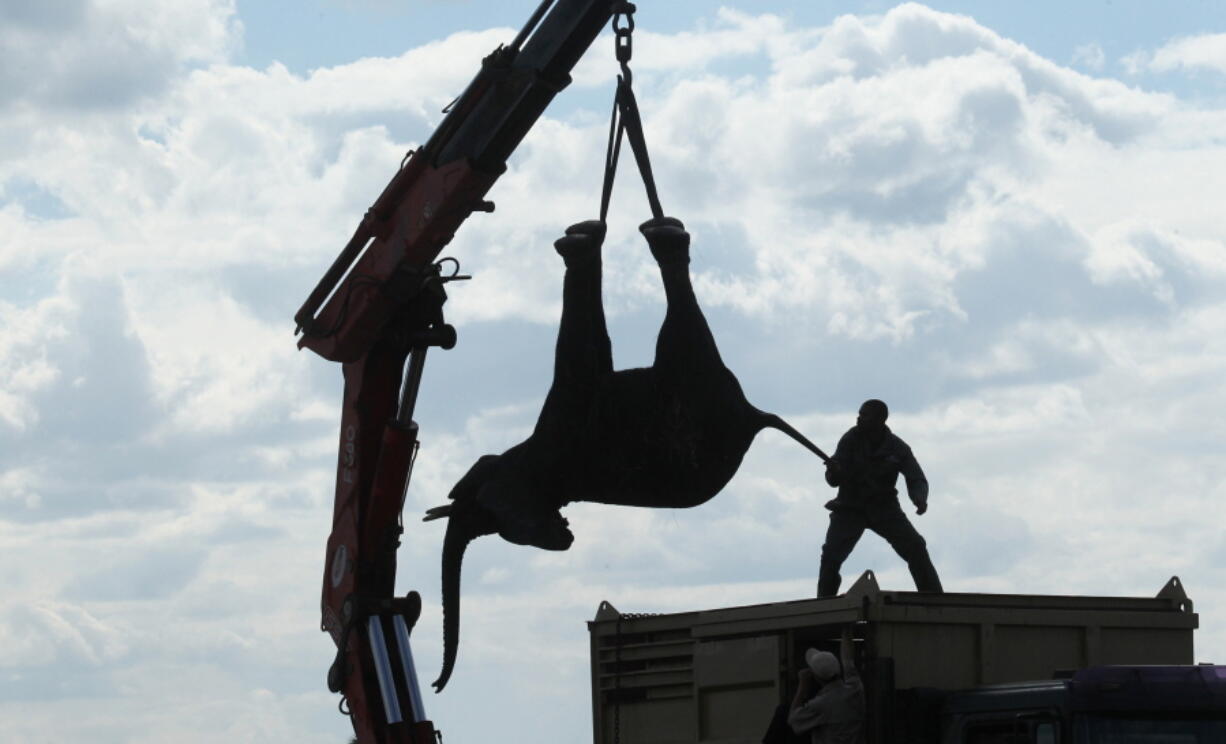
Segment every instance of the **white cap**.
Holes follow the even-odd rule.
[[[831,653],[810,648],[805,652],[805,660],[808,666],[818,681],[825,682],[839,675],[839,664],[837,658]]]

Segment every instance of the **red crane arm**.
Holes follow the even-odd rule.
[[[615,12],[634,8],[623,0],[543,0],[516,39],[486,57],[479,72],[425,144],[409,154],[294,319],[303,335],[298,344],[342,365],[345,382],[332,530],[328,540],[321,601],[322,626],[337,643],[337,655],[328,675],[329,688],[344,695],[357,737],[362,744],[433,743],[435,730],[424,711],[408,640],[422,605],[417,592],[395,598],[396,551],[402,534],[401,514],[418,442],[413,413],[427,349],[433,345],[448,348],[455,343],[455,331],[443,321],[444,283],[460,276],[446,274],[435,260],[471,212],[494,210],[484,196],[504,170],[507,159],[556,94],[570,82],[569,72]]]

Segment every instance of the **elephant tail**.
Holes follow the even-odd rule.
[[[829,456],[793,427],[777,415],[760,412],[761,416],[760,421],[762,428],[772,428],[780,431],[787,435],[815,454],[824,461],[829,461]]]
[[[453,671],[457,655],[460,618],[460,590],[461,568],[464,552],[474,536],[465,523],[465,518],[461,515],[451,515],[445,535],[442,553],[442,591],[444,655],[442,669],[438,678],[432,684],[436,692],[441,692],[446,685]]]

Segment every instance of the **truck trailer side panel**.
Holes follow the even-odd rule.
[[[870,743],[892,741],[896,710],[909,698],[899,692],[966,689],[983,685],[1050,679],[1057,673],[1098,665],[1193,664],[1193,632],[1199,621],[1178,579],[1172,579],[1156,597],[1104,597],[1048,595],[928,594],[879,590],[872,572],[866,572],[843,596],[661,615],[624,615],[605,602],[589,626],[591,640],[594,741],[599,744],[758,744],[776,706],[791,699],[804,648],[812,646],[834,651],[842,627],[856,623],[858,667],[864,672],[869,705],[878,718],[869,722]]]

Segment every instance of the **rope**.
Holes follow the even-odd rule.
[[[615,8],[613,23],[616,56],[621,68],[611,116],[600,212],[600,222],[606,221],[614,181],[619,160],[623,136],[628,138],[646,193],[654,219],[662,218],[664,214],[659,198],[642,127],[642,119],[632,85],[633,75],[629,65],[633,53],[634,5],[628,2],[621,2]]]

